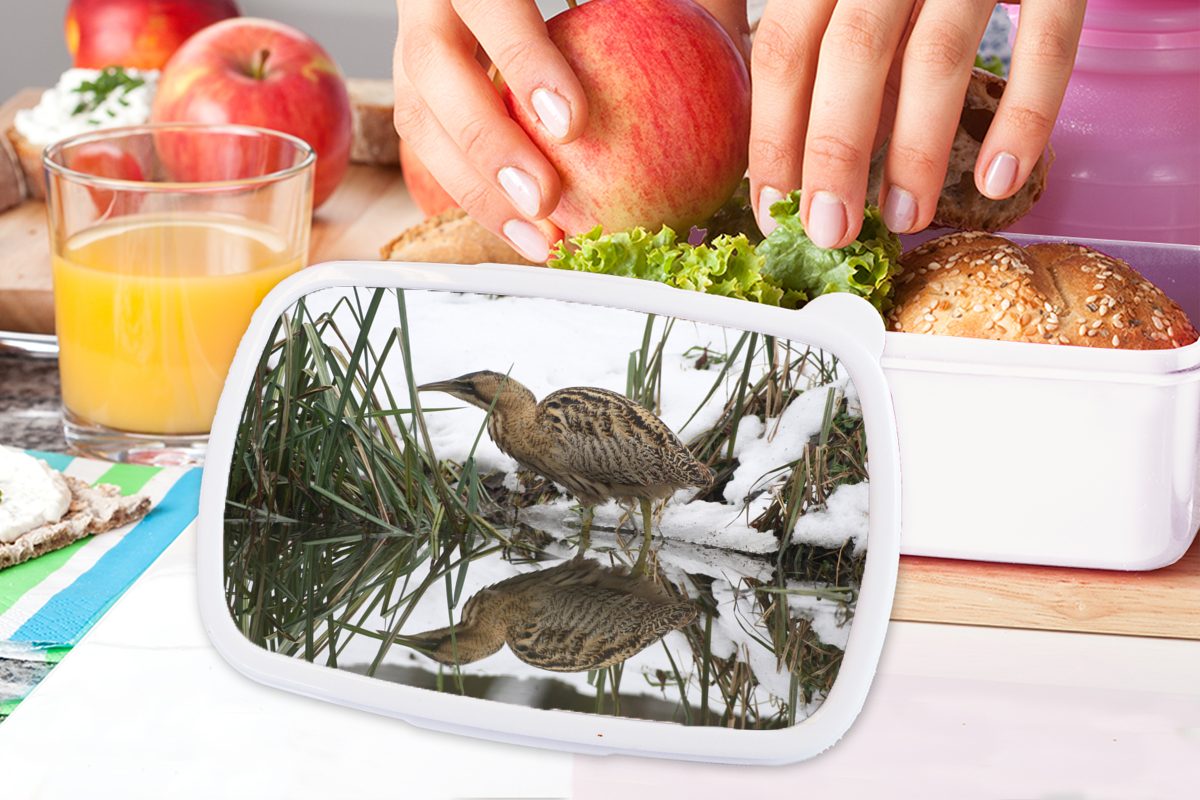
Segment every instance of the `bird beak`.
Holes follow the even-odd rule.
[[[449,380],[424,384],[417,386],[417,391],[422,392],[427,392],[438,391],[453,394],[462,389],[461,385],[455,380]]]

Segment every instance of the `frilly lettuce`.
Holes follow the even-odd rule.
[[[827,250],[814,245],[806,234],[798,215],[800,196],[798,190],[771,206],[770,213],[779,225],[757,248],[757,253],[762,259],[762,273],[765,280],[789,291],[800,292],[810,299],[831,292],[850,292],[866,298],[882,313],[891,307],[892,277],[897,269],[901,250],[899,240],[887,230],[877,209],[865,208],[862,228],[856,240],[839,250]]]
[[[877,211],[867,210],[860,238],[844,249],[832,251],[818,249],[806,236],[798,216],[799,192],[794,193],[772,206],[771,213],[780,225],[757,246],[744,234],[723,233],[704,243],[692,245],[667,226],[653,234],[642,227],[606,235],[599,227],[557,246],[549,263],[551,267],[653,280],[680,288],[743,299],[793,309],[812,298],[830,291],[848,291],[865,297],[882,312],[888,309],[892,278],[900,251],[899,241],[886,230]]]

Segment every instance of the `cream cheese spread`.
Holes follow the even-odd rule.
[[[7,543],[14,541],[22,534],[46,524],[60,521],[68,511],[71,500],[71,492],[63,476],[49,467],[46,463],[19,450],[0,446],[0,542]]]
[[[105,128],[143,124],[148,121],[159,72],[117,68],[103,70],[69,69],[63,74],[55,87],[45,92],[36,108],[17,111],[13,124],[18,133],[35,145],[46,146],[72,135]]]

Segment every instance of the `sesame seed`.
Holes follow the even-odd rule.
[[[1102,323],[1102,320],[1095,320],[1091,325],[1092,330],[1100,327]]]
[[[1059,342],[1063,344],[1069,344],[1070,342],[1067,336],[1060,334],[1058,338]]]
[[[928,322],[932,322],[936,321],[936,317],[934,315],[926,313],[923,317],[924,320]]]
[[[1001,310],[1007,311],[1010,308],[1012,304],[1010,300],[1006,298],[1002,301],[1000,306]]]
[[[1120,340],[1118,335],[1114,334],[1112,338],[1112,344],[1115,348],[1120,346]]]
[[[1098,331],[1094,329],[1090,329],[1092,330],[1088,330],[1087,335],[1089,337],[1095,337],[1098,333]]]
[[[933,327],[932,323],[928,322],[925,322],[920,329],[920,332],[927,333],[931,331]]]
[[[1159,316],[1152,316],[1151,319],[1153,324],[1156,329],[1160,331],[1164,329],[1164,324]]]

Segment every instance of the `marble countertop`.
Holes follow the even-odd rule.
[[[26,355],[0,352],[0,444],[17,447],[50,451],[64,451],[66,447],[62,432],[58,370],[57,360],[52,358],[36,358]]]

